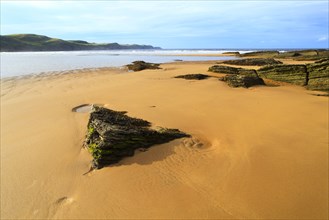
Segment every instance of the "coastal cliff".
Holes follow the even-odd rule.
[[[55,38],[51,38],[46,36],[33,34],[16,34],[12,35],[0,35],[0,52],[9,52],[32,51],[67,51],[90,50],[110,50],[133,49],[162,49],[158,47],[154,47],[150,45],[139,45],[135,44],[129,45],[121,45],[117,43],[106,43],[104,44],[90,43],[86,41],[78,40],[68,40],[70,41]]]

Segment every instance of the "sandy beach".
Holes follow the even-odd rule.
[[[206,72],[215,61],[203,62],[181,62],[162,64],[162,69],[128,73],[125,69],[104,68],[96,70],[80,70],[57,74],[1,79],[1,219],[8,219],[235,219],[328,219],[328,97],[316,96],[304,88],[285,84],[277,87],[258,86],[247,89],[241,88],[231,88],[217,78],[220,74]],[[141,118],[151,122],[153,126],[176,128],[193,136],[152,147],[145,152],[136,152],[135,156],[126,158],[118,164],[88,173],[92,156],[82,146],[86,133],[89,114],[72,112],[71,109],[82,104],[100,104],[117,111],[127,111],[129,116]],[[172,78],[176,75],[200,73],[214,76],[208,79],[197,81]]]

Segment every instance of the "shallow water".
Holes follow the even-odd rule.
[[[110,51],[71,51],[49,52],[1,52],[1,78],[14,76],[18,76],[56,71],[63,71],[76,69],[108,67],[119,67],[130,63],[137,60],[143,60],[149,62],[159,63],[172,62],[176,60],[189,61],[216,60],[220,60],[235,59],[232,57],[224,57],[204,56],[204,54],[218,54],[226,51],[214,50],[116,50]],[[182,56],[182,54],[199,54],[201,56]]]
[[[72,112],[83,113],[90,113],[92,111],[93,105],[91,104],[84,104],[82,105],[77,106],[73,108],[72,107]]]

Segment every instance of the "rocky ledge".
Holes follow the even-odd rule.
[[[315,63],[296,65],[276,65],[268,66],[260,68],[257,72],[261,77],[279,81],[287,82],[292,84],[304,86],[308,89],[312,90],[325,91],[329,92],[329,59],[324,59],[315,62]]]
[[[220,65],[216,65],[209,67],[208,71],[217,73],[228,74],[242,74],[247,75],[251,74],[252,75],[256,73],[256,71],[252,69],[248,69],[232,67],[228,66]]]
[[[224,81],[225,82],[231,87],[241,87],[248,88],[257,85],[265,85],[263,79],[259,77],[256,70],[252,69],[248,69],[232,67],[220,65],[215,65],[211,67],[207,70],[213,72],[218,73],[227,74],[226,76],[219,78],[220,81]]]
[[[225,64],[235,65],[250,66],[262,66],[267,65],[282,64],[282,62],[280,61],[278,61],[272,58],[248,58],[250,59],[245,59],[229,60],[222,62]]]
[[[133,62],[131,63],[133,64],[128,64],[127,66],[128,70],[135,71],[140,71],[146,69],[162,69],[158,66],[161,64],[149,63],[142,61],[135,61]]]
[[[302,61],[309,60],[316,60],[325,59],[329,57],[329,50],[327,49],[320,49],[314,50],[311,49],[307,50],[300,50],[283,52],[275,51],[259,51],[241,54],[240,53],[240,57],[253,57],[272,58],[287,59],[300,60],[304,60]]]
[[[237,82],[245,79],[248,80],[250,79],[245,77],[254,77],[255,81],[258,78],[269,79],[271,80],[285,82],[297,85],[304,86],[310,90],[325,91],[329,92],[329,59],[327,58],[316,61],[315,63],[303,64],[281,64],[267,65],[257,70],[232,67],[220,65],[215,65],[210,67],[209,71],[217,73],[228,74],[233,75],[232,77],[226,76],[221,80],[226,82],[230,85],[229,81],[232,81],[231,86],[236,87],[240,85],[244,87],[249,87]],[[241,75],[239,77],[236,75]]]
[[[150,129],[151,123],[144,120],[127,116],[125,112],[116,111],[96,106],[93,107],[88,124],[88,130],[85,142],[85,146],[92,155],[93,156],[92,165],[92,169],[98,169],[118,162],[125,157],[134,155],[134,151],[139,148],[148,148],[154,145],[165,143],[175,139],[190,136],[187,134],[182,132],[177,129],[160,128],[156,130]]]
[[[227,75],[219,79],[220,81],[224,81],[225,82],[231,87],[241,87],[248,88],[257,85],[265,85],[264,80],[258,77],[259,76],[255,76],[241,75],[234,74],[232,75]]]

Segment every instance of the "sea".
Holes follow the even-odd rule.
[[[221,60],[234,59],[234,57],[226,56],[207,56],[205,55],[217,54],[221,54],[225,52],[237,52],[244,53],[254,51],[252,50],[214,50],[186,49],[165,50],[117,50],[95,51],[74,51],[42,52],[1,52],[0,55],[1,63],[0,67],[1,78],[3,78],[33,74],[43,74],[57,72],[80,69],[108,67],[117,67],[119,68],[132,62],[138,60],[155,63],[164,63],[178,61],[193,61],[216,60]],[[188,56],[193,53],[196,56]]]

